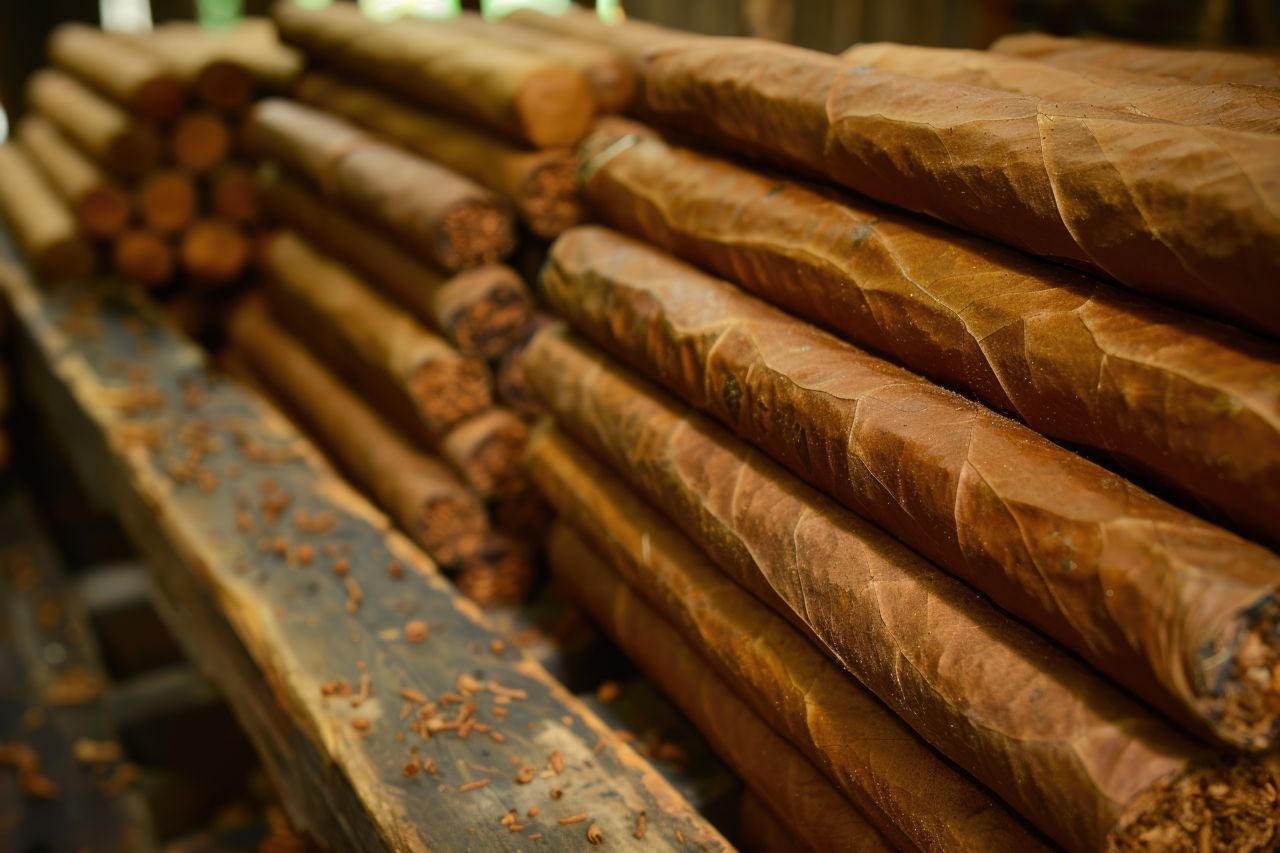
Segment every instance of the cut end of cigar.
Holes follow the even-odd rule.
[[[135,92],[129,107],[134,114],[156,122],[168,121],[179,113],[185,104],[185,88],[177,78],[167,74],[153,77],[145,81]]]
[[[1198,767],[1169,779],[1143,793],[1126,809],[1107,844],[1108,851],[1193,850],[1268,850],[1280,843],[1280,780],[1272,767],[1263,762],[1249,759],[1234,759]]]
[[[488,523],[482,506],[468,495],[465,500],[454,497],[433,497],[424,501],[421,508],[416,532],[418,541],[438,565],[445,566],[458,565],[480,553],[484,544]]]
[[[488,373],[483,363],[464,358],[458,358],[443,362],[429,361],[418,366],[409,378],[408,389],[422,418],[433,430],[445,428],[485,408],[491,401]]]
[[[1233,627],[1227,640],[1202,659],[1201,683],[1207,696],[1203,701],[1220,737],[1241,748],[1258,751],[1271,748],[1280,736],[1280,599],[1273,595],[1245,615],[1239,624]]]
[[[496,281],[487,286],[480,282],[474,282],[473,287],[487,291],[485,298],[470,301],[460,306],[446,317],[446,334],[464,351],[475,353],[487,359],[499,357],[522,339],[533,317],[533,306],[523,286],[509,286],[507,282],[510,272],[498,273]]]
[[[525,599],[532,587],[535,575],[532,563],[525,552],[502,539],[491,540],[484,553],[465,563],[454,577],[455,584],[465,596],[483,607],[493,607],[518,603]]]
[[[233,224],[219,220],[204,220],[191,226],[184,236],[181,249],[183,265],[193,276],[210,283],[225,283],[235,278],[242,272],[248,261],[250,246],[248,239]]]
[[[596,111],[595,99],[589,82],[583,74],[567,67],[548,67],[528,77],[515,102],[516,117],[526,139],[536,147],[543,148],[565,147],[574,144],[588,131]]]
[[[215,61],[208,65],[201,73],[195,85],[196,92],[203,102],[217,109],[230,112],[240,110],[249,105],[254,93],[254,80],[250,74],[234,63],[225,61]]]
[[[126,177],[139,178],[154,169],[159,159],[160,149],[159,141],[153,131],[145,127],[133,126],[117,135],[111,142],[107,154],[110,168]]]
[[[572,158],[558,158],[544,163],[530,171],[522,185],[521,212],[526,223],[537,236],[548,239],[553,238],[582,221],[584,213],[578,186],[575,162]]]
[[[40,278],[46,281],[65,281],[86,278],[94,272],[95,260],[92,248],[82,239],[77,236],[71,236],[57,241],[46,247],[34,261]]]
[[[96,238],[112,237],[122,232],[128,225],[130,214],[130,203],[128,195],[117,186],[103,185],[94,188],[85,194],[79,201],[76,211],[77,221],[86,235]]]
[[[174,273],[174,256],[168,245],[156,235],[145,231],[132,231],[118,236],[114,246],[113,261],[115,268],[121,275],[149,286],[155,286],[170,280]]]
[[[184,115],[175,123],[170,140],[170,150],[175,162],[186,168],[201,172],[210,169],[225,159],[230,149],[231,137],[228,127],[218,116],[203,112],[192,112]]]
[[[144,222],[150,229],[162,233],[174,233],[186,227],[195,218],[198,202],[196,189],[192,180],[182,172],[167,171],[154,174],[144,182],[139,192],[139,205]]]
[[[442,451],[470,487],[482,496],[489,497],[513,494],[522,490],[526,485],[522,463],[525,445],[528,439],[528,427],[524,422],[506,410],[494,409],[463,422],[444,437]]]
[[[445,215],[439,237],[441,243],[436,256],[450,269],[455,270],[498,261],[510,254],[515,244],[511,219],[503,209],[487,201],[472,201],[457,205]]]

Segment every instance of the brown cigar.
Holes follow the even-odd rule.
[[[522,460],[528,433],[527,425],[507,409],[492,408],[467,418],[454,426],[439,440],[439,454],[482,499],[519,493],[527,485],[522,468]]]
[[[208,111],[186,111],[175,121],[169,137],[169,153],[178,166],[197,172],[208,172],[227,159],[231,146],[231,132],[226,122],[215,113]]]
[[[235,163],[227,163],[218,167],[209,177],[209,186],[210,204],[215,215],[246,225],[252,225],[259,222],[261,215],[258,185],[250,169],[243,165]]]
[[[206,284],[225,284],[237,278],[244,270],[249,261],[250,242],[244,233],[233,223],[217,218],[205,218],[198,220],[189,227],[182,237],[180,254],[184,268],[196,279]]]
[[[32,107],[46,117],[100,164],[126,177],[137,178],[153,169],[159,157],[159,141],[151,129],[135,122],[115,104],[102,98],[62,72],[46,69],[33,74],[28,83],[28,100]]]
[[[48,40],[48,54],[56,65],[122,105],[135,115],[148,121],[161,122],[170,119],[180,111],[186,99],[183,83],[150,56],[133,48],[130,44],[96,28],[77,23],[64,23],[55,28]]]
[[[0,210],[24,254],[39,277],[46,280],[76,279],[86,277],[93,271],[94,257],[91,247],[78,233],[75,220],[65,203],[43,179],[32,162],[15,143],[0,145]]]
[[[150,231],[139,229],[130,229],[117,236],[113,242],[112,258],[114,270],[124,277],[152,287],[171,281],[175,271],[175,254],[163,237]]]
[[[188,227],[196,217],[199,200],[195,184],[189,174],[180,170],[164,170],[153,173],[143,180],[137,192],[137,205],[144,223],[152,231],[163,234],[177,233]]]
[[[313,10],[287,2],[274,6],[272,15],[284,39],[314,56],[323,56],[327,63],[388,86],[423,103],[476,122],[536,147],[560,147],[575,143],[588,129],[595,107],[590,85],[583,75],[564,63],[467,33],[447,24],[403,19],[392,25],[371,22],[357,8],[341,4]]]
[[[355,394],[333,377],[302,345],[275,324],[260,303],[248,301],[233,313],[229,327],[231,347],[242,354],[253,370],[343,468],[439,565],[452,565],[478,552],[486,538],[487,520],[482,505],[441,463],[413,449]]]
[[[86,236],[96,238],[110,237],[119,233],[127,226],[130,214],[130,200],[126,191],[68,141],[54,125],[39,114],[32,113],[22,117],[15,136],[45,179],[72,209],[80,228]]]

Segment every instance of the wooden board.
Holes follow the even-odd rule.
[[[206,370],[200,352],[164,325],[144,298],[97,282],[38,292],[15,266],[0,267],[0,286],[13,304],[23,372],[36,402],[70,434],[81,473],[98,479],[153,570],[160,610],[189,653],[222,688],[280,789],[295,822],[338,849],[583,849],[592,824],[612,846],[646,849],[725,850],[729,845],[652,768],[538,665],[510,647],[494,652],[496,638],[475,606],[460,598],[423,554],[324,466],[313,449],[261,400]],[[525,692],[526,697],[501,706],[491,689],[468,697],[502,741],[473,730],[465,740],[450,730],[423,739],[410,731],[399,690],[410,687],[433,699],[457,690],[463,676]],[[347,697],[322,696],[321,685],[339,678],[356,684],[366,674],[373,695],[356,709]],[[300,533],[291,520],[298,510],[334,521],[328,533]],[[349,611],[349,592],[331,565],[344,558],[364,597]],[[291,502],[273,524],[265,498],[268,480]],[[403,775],[412,755],[434,760],[439,775]],[[431,631],[423,642],[407,643],[403,629],[410,620],[424,620]],[[516,808],[524,831],[512,833],[500,819]],[[631,838],[641,812],[649,827],[642,843]],[[526,765],[536,774],[527,785],[515,780]],[[558,819],[586,813],[587,820],[562,826]],[[387,570],[394,561],[404,568],[398,580]],[[470,791],[463,786],[487,779],[490,784]],[[272,552],[280,539],[288,558]]]
[[[73,750],[78,739],[116,742],[116,732],[105,703],[106,682],[89,625],[27,495],[8,479],[0,483],[0,744],[27,746],[39,757],[40,773],[58,787],[56,798],[34,798],[20,790],[14,769],[0,767],[0,850],[99,850],[144,851],[158,849],[142,797],[120,783],[129,772],[119,760],[90,765],[77,764]]]

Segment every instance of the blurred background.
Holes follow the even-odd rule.
[[[624,6],[628,15],[684,29],[719,35],[755,35],[835,53],[859,41],[892,41],[939,46],[981,48],[1005,33],[1037,29],[1060,35],[1092,34],[1152,42],[1236,46],[1280,51],[1280,0],[669,0],[667,0],[627,0],[605,4],[610,8]],[[22,111],[21,81],[40,64],[46,35],[59,21],[80,20],[123,29],[145,28],[151,22],[202,17],[211,23],[238,14],[263,14],[269,0],[0,0],[0,99],[12,117]],[[369,0],[368,8],[391,13],[414,7],[429,14],[458,7],[494,11],[521,5],[556,7],[558,0]]]

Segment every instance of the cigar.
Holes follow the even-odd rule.
[[[1280,92],[1229,84],[1191,84],[1180,80],[1162,79],[1104,66],[1069,67],[986,51],[948,49],[886,43],[863,43],[846,50],[840,57],[851,65],[896,74],[1028,95],[1054,102],[1079,102],[1144,117],[1193,126],[1218,127],[1245,132],[1280,133]]]
[[[18,123],[16,137],[29,158],[37,167],[43,177],[71,209],[80,228],[86,236],[94,238],[110,237],[119,233],[127,226],[130,214],[130,200],[124,189],[111,179],[96,165],[71,144],[53,124],[39,114],[29,113]]]
[[[500,408],[491,408],[460,421],[441,437],[438,448],[441,456],[480,497],[489,498],[519,493],[527,486],[521,465],[528,433],[528,426],[510,411]]]
[[[223,163],[209,177],[209,187],[210,205],[215,215],[245,225],[252,225],[260,222],[261,214],[258,186],[251,170],[245,166],[237,163]]]
[[[888,535],[804,484],[742,441],[583,347],[544,331],[530,346],[529,379],[563,429],[596,452],[738,583],[812,639],[929,742],[1059,844],[1070,850],[1129,849],[1147,832],[1172,848],[1196,849],[1201,833],[1265,846],[1280,828],[1267,786],[1274,769],[1264,759],[1226,758],[1186,738],[1054,646]]]
[[[1157,47],[1132,43],[1054,37],[1043,33],[1026,33],[1001,37],[989,48],[993,53],[1014,55],[1069,67],[1112,69],[1157,77],[1170,78],[1198,84],[1238,84],[1273,89],[1280,88],[1280,64],[1272,57],[1241,52],[1216,51],[1199,48],[1192,50]]]
[[[592,44],[605,46],[624,57],[637,67],[649,51],[703,37],[697,34],[665,27],[631,18],[616,24],[604,24],[594,11],[569,6],[562,14],[547,14],[531,9],[518,9],[501,18],[503,22],[547,33],[551,33]]]
[[[1269,628],[1279,615],[1280,557],[1173,507],[1017,423],[868,354],[649,247],[598,227],[582,226],[561,236],[553,248],[540,284],[548,304],[578,330],[728,425],[804,478],[1064,644],[1191,729],[1241,749],[1266,750],[1280,731],[1280,684],[1256,677],[1253,648],[1260,647],[1265,660],[1280,660],[1280,636]]]
[[[462,594],[483,607],[496,607],[517,604],[526,600],[535,580],[534,568],[526,549],[503,535],[491,533],[485,537],[484,542],[477,552],[463,561],[452,575],[452,580]]]
[[[722,573],[661,514],[630,491],[614,474],[555,430],[542,430],[531,439],[528,454],[531,477],[552,503],[560,519],[570,524],[635,592],[680,633],[767,724],[801,753],[899,849],[940,850],[1047,850],[1003,805],[926,745],[888,708],[784,620]]]
[[[389,230],[405,248],[449,272],[502,258],[512,250],[514,241],[511,219],[500,200],[488,191],[445,168],[379,142],[340,120],[281,98],[260,102],[251,113],[249,132],[251,147],[305,177],[359,214]]]
[[[492,401],[488,375],[483,363],[461,355],[445,341],[427,331],[404,312],[382,298],[344,268],[318,252],[292,232],[281,231],[268,243],[264,264],[273,296],[292,318],[291,325],[308,330],[305,338],[333,337],[340,340],[343,352],[350,352],[389,389],[408,404],[429,435],[439,435],[466,418],[488,407]]]
[[[1079,103],[1054,103],[1034,97],[845,66],[834,57],[785,45],[703,42],[660,51],[645,61],[642,109],[664,123],[818,175],[876,199],[897,204],[1038,255],[1106,276],[1148,296],[1272,335],[1280,334],[1280,304],[1273,284],[1280,279],[1280,218],[1274,211],[1280,207],[1280,136],[1186,126]]]
[[[597,110],[602,113],[621,113],[629,107],[636,90],[636,76],[633,63],[610,47],[578,38],[511,24],[503,20],[486,20],[477,13],[464,11],[460,16],[449,20],[449,24],[475,36],[518,49],[529,51],[559,62],[580,72],[590,85]]]
[[[275,217],[293,228],[314,245],[320,245],[354,269],[420,321],[435,329],[463,352],[489,358],[496,357],[522,337],[533,313],[533,299],[523,281],[509,267],[493,264],[478,266],[449,276],[423,264],[375,232],[357,222],[289,178],[268,171],[262,174],[264,203]]]
[[[170,156],[179,166],[200,173],[207,172],[222,163],[228,156],[231,146],[231,132],[226,122],[215,113],[208,111],[186,111],[175,121],[168,140]]]
[[[112,260],[114,270],[125,278],[152,287],[165,283],[172,279],[175,271],[175,254],[162,236],[144,229],[128,229],[113,239]]]
[[[163,122],[175,116],[183,107],[186,95],[182,82],[151,57],[134,49],[127,43],[94,27],[78,23],[63,23],[54,29],[48,40],[48,52],[53,63],[118,103],[140,118],[152,122]]]
[[[413,108],[373,88],[363,87],[321,72],[310,72],[300,79],[292,94],[301,102],[328,111],[478,183],[508,200],[534,235],[550,239],[580,221],[583,216],[571,152],[567,149],[526,150],[459,121]]]
[[[0,145],[0,209],[25,257],[42,280],[51,281],[85,278],[93,272],[94,258],[92,248],[79,234],[74,218],[65,203],[43,179],[32,162],[15,143]]]
[[[528,419],[536,419],[544,414],[545,410],[531,393],[525,378],[524,361],[528,346],[535,335],[548,326],[555,325],[563,326],[563,322],[548,314],[538,313],[530,324],[524,337],[503,354],[494,373],[495,394],[501,402],[515,412]]]
[[[812,765],[767,726],[735,694],[659,616],[614,575],[605,562],[568,527],[558,522],[552,529],[548,545],[551,568],[566,590],[686,715],[730,768],[771,807],[792,836],[792,845],[815,851],[886,851],[894,849],[857,810],[828,784]]]
[[[682,257],[909,369],[1020,419],[1045,436],[1102,451],[1154,489],[1170,491],[1187,506],[1206,509],[1246,535],[1280,547],[1274,507],[1280,504],[1280,430],[1271,389],[1280,348],[1100,284],[1091,278],[849,196],[790,183],[645,136],[603,122],[581,148],[602,153],[584,160],[585,192],[598,216],[609,225]]]
[[[182,236],[180,254],[184,269],[199,281],[208,284],[223,284],[233,281],[243,272],[249,262],[250,242],[244,233],[233,223],[217,218],[202,218],[193,223]]]
[[[189,174],[180,170],[163,170],[152,173],[140,185],[137,194],[138,209],[147,228],[157,233],[168,234],[179,232],[188,227],[196,217],[199,200],[195,184]]]
[[[302,70],[303,60],[298,52],[280,43],[271,22],[262,19],[244,18],[231,29],[211,31],[189,22],[176,21],[132,38],[138,47],[153,54],[181,78],[201,101],[212,109],[235,114],[249,106],[257,90],[266,90],[278,93],[286,91]]]
[[[540,148],[570,146],[587,131],[595,109],[591,86],[582,74],[562,62],[467,33],[447,24],[403,19],[391,25],[372,22],[354,7],[341,5],[312,10],[292,3],[279,3],[271,11],[282,38],[312,56],[323,57],[326,63],[389,87],[424,104],[480,124],[518,141]]]
[[[229,327],[230,346],[241,354],[263,383],[277,396],[339,464],[436,562],[443,566],[455,564],[477,552],[486,537],[487,521],[482,504],[439,462],[412,448],[355,394],[332,376],[302,345],[275,324],[261,304],[249,300],[232,314]]]
[[[45,68],[29,78],[27,94],[29,104],[53,123],[95,160],[109,169],[129,178],[140,177],[153,169],[159,156],[159,141],[150,128],[132,121],[128,114],[112,103],[102,98],[61,72]]]

